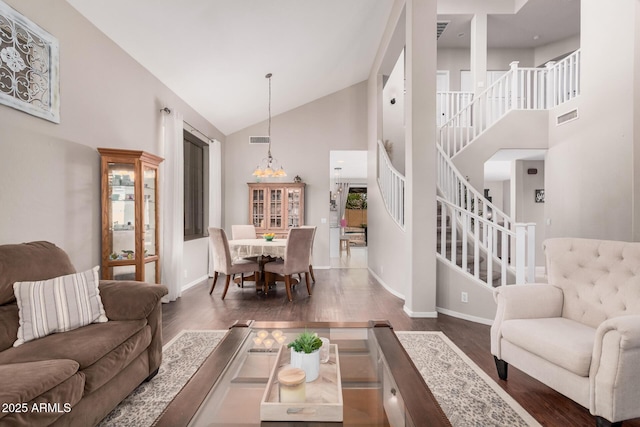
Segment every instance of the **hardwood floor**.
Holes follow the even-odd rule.
[[[397,331],[441,330],[480,367],[544,426],[585,427],[595,425],[595,421],[586,409],[510,366],[508,382],[498,379],[490,349],[489,326],[479,324],[440,314],[437,319],[411,319],[403,310],[403,301],[386,291],[369,273],[367,269],[333,269],[328,270],[314,270],[317,282],[312,288],[313,295],[309,298],[304,282],[293,291],[294,302],[287,302],[284,286],[280,284],[266,296],[257,296],[253,283],[249,282],[242,288],[231,285],[224,301],[220,300],[225,280],[220,278],[212,295],[208,295],[211,279],[188,290],[176,301],[163,305],[163,338],[166,343],[183,329],[226,329],[237,320],[330,321],[348,321],[389,320]],[[623,423],[624,427],[640,427],[640,418]]]

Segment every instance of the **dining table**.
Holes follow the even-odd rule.
[[[244,258],[259,257],[260,272],[260,276],[256,281],[256,291],[260,291],[260,287],[265,295],[270,286],[275,286],[276,281],[283,281],[284,277],[277,275],[273,278],[276,280],[268,284],[265,283],[264,264],[278,258],[284,259],[285,255],[287,240],[286,238],[275,238],[269,241],[264,238],[258,238],[254,239],[233,239],[228,241],[230,251],[231,259],[236,260]],[[297,284],[298,280],[292,278],[292,284]],[[241,278],[236,278],[234,282],[239,283]]]
[[[283,238],[276,238],[270,241],[263,238],[258,238],[254,239],[236,239],[228,241],[231,257],[234,260],[245,258],[261,256],[268,256],[274,258],[284,258],[285,254],[287,239]]]

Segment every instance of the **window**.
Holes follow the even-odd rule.
[[[206,235],[208,212],[208,172],[209,149],[207,144],[192,134],[185,130],[184,137],[184,240],[190,240],[205,237]]]

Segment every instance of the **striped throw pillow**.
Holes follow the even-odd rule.
[[[17,347],[26,342],[58,332],[69,331],[89,324],[108,321],[100,296],[98,287],[99,281],[98,272],[99,266],[87,271],[41,281],[23,282],[15,282],[13,287],[19,310],[19,327],[16,341],[12,346]]]

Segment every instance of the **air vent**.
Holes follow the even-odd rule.
[[[578,111],[579,110],[575,109],[559,116],[557,116],[557,125],[560,125],[578,118]]]
[[[269,136],[251,136],[250,139],[250,144],[268,144],[269,142]]]
[[[450,22],[451,21],[438,21],[437,24],[437,39],[439,39],[441,35],[444,31]]]

